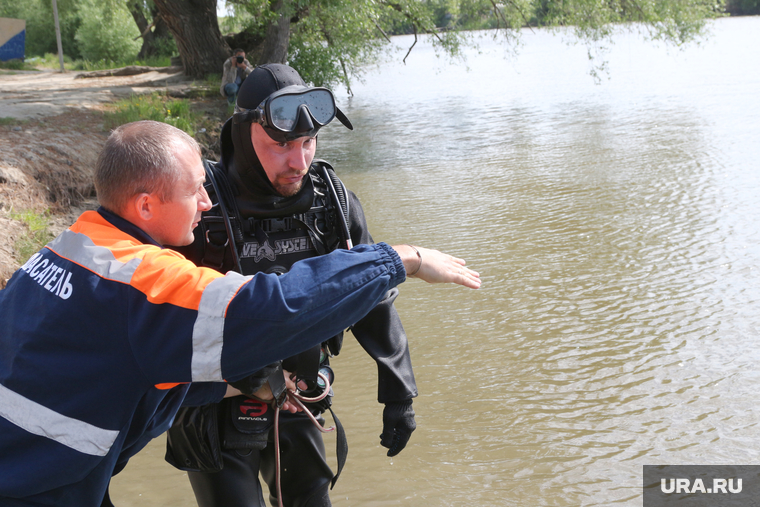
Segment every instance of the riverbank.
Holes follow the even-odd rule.
[[[174,97],[184,97],[191,101],[191,107],[201,112],[208,121],[208,128],[194,136],[204,148],[205,156],[216,158],[214,147],[221,123],[226,113],[226,102],[206,85],[186,79],[177,68],[151,69],[132,75],[79,77],[88,73],[40,71],[0,71],[0,174],[0,289],[23,261],[15,244],[29,234],[28,226],[14,217],[19,213],[29,211],[38,214],[48,214],[48,229],[51,234],[57,234],[70,225],[82,210],[95,206],[95,194],[92,182],[92,171],[108,134],[104,125],[104,114],[114,101],[134,95],[160,91]]]

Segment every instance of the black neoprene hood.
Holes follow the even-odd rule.
[[[249,109],[254,109],[271,94],[287,86],[296,85],[307,86],[295,69],[283,64],[265,64],[254,69],[242,85],[238,93],[237,101],[237,105],[242,108]]]

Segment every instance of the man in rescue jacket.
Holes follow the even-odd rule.
[[[367,314],[391,288],[404,281],[407,269],[428,282],[454,282],[476,289],[480,284],[477,273],[464,267],[464,261],[433,250],[410,246],[366,245],[299,262],[284,276],[261,274],[246,277],[197,267],[177,253],[160,245],[190,243],[201,213],[211,206],[203,185],[205,174],[196,142],[186,134],[161,122],[137,122],[117,128],[110,136],[97,164],[95,180],[101,208],[83,213],[76,223],[27,261],[0,292],[0,506],[96,507],[107,501],[107,485],[113,473],[152,438],[164,432],[190,390],[195,404],[220,401],[226,388],[219,382],[240,380],[267,365],[322,342]]]

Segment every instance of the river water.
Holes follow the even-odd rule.
[[[332,162],[348,187],[360,196],[376,241],[417,243],[461,256],[483,276],[480,291],[408,281],[396,301],[408,334],[420,395],[414,403],[418,426],[406,450],[391,460],[379,445],[382,409],[376,402],[376,372],[373,363],[349,335],[343,353],[336,360],[336,411],[347,430],[350,448],[348,464],[331,495],[335,506],[573,506],[640,505],[643,464],[756,464],[760,455],[758,418],[760,369],[760,169],[760,17],[717,20],[707,41],[680,50],[646,43],[637,35],[619,36],[608,54],[609,74],[595,85],[584,48],[565,44],[562,35],[526,30],[518,56],[506,59],[500,46],[486,37],[464,64],[448,65],[422,40],[404,63],[386,63],[353,86],[353,99],[338,91],[341,106],[357,128],[352,133],[334,124],[321,133],[318,155]],[[138,456],[114,482],[111,494],[119,507],[194,505],[184,474],[163,463],[163,442],[158,441]],[[394,42],[405,49],[412,38],[399,36]],[[334,456],[334,437],[326,436],[328,451]]]

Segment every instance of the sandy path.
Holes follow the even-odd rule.
[[[9,117],[20,119],[41,118],[63,114],[71,107],[78,108],[96,108],[101,104],[134,94],[146,93],[163,89],[176,89],[188,86],[190,82],[182,76],[181,72],[163,72],[153,71],[131,76],[118,76],[95,78],[76,78],[82,73],[76,72],[63,73],[52,71],[19,71],[14,73],[0,73],[0,118]]]

